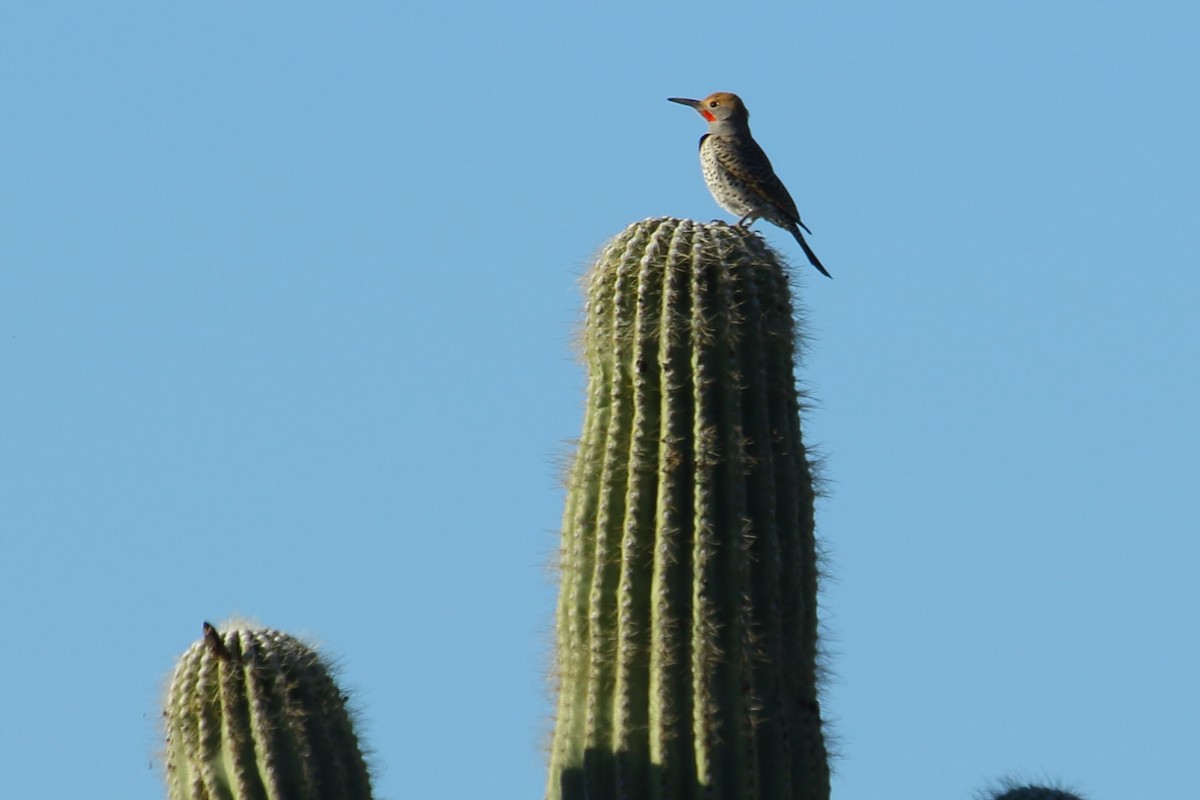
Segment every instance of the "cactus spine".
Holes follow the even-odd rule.
[[[556,667],[558,698],[547,794],[553,800],[640,798],[828,798],[829,780],[817,691],[817,580],[812,473],[801,438],[794,374],[795,330],[787,276],[776,255],[755,234],[726,225],[657,218],[634,224],[608,244],[589,273],[583,347],[589,376],[582,438],[571,473],[563,525]]]
[[[222,634],[205,622],[203,640],[193,645],[179,660],[169,687],[165,713],[167,732],[167,781],[170,800],[371,800],[370,779],[342,693],[331,678],[327,666],[311,648],[285,633],[264,629],[231,629]]]

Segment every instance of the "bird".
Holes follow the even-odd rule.
[[[776,174],[766,154],[751,135],[748,110],[739,96],[728,92],[716,92],[701,100],[673,97],[668,101],[692,107],[708,122],[708,131],[699,140],[699,153],[704,179],[716,202],[727,211],[740,217],[737,225],[745,227],[761,218],[790,232],[800,245],[811,264],[826,277],[832,277],[810,247],[801,231],[812,233],[801,219],[795,203],[785,186]]]

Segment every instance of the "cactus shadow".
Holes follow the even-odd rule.
[[[560,775],[558,797],[562,800],[594,800],[598,797],[619,797],[631,800],[654,800],[671,797],[675,798],[704,797],[707,793],[696,777],[694,769],[669,770],[660,764],[652,764],[630,752],[618,752],[596,749],[585,750],[582,766],[565,768]]]

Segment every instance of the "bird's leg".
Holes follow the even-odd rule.
[[[742,216],[736,224],[737,227],[748,228],[749,226],[757,217],[752,211]]]

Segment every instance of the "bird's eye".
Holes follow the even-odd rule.
[[[711,108],[715,108],[719,106],[719,101],[710,101],[709,105]]]

